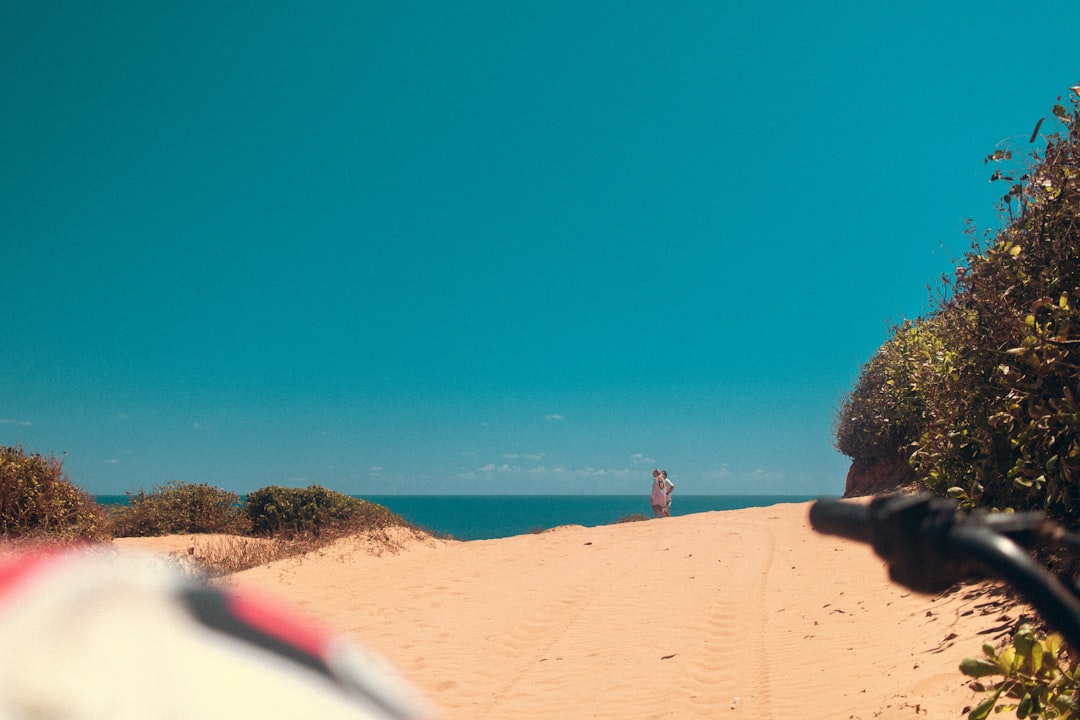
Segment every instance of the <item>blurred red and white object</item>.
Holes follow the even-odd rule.
[[[386,663],[348,639],[324,632],[316,625],[260,598],[195,582],[162,557],[91,548],[35,550],[0,558],[0,720],[102,720],[282,718],[409,720],[434,717],[424,699]]]

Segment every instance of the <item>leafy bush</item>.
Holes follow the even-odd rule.
[[[304,535],[319,537],[325,534],[336,535],[392,525],[407,525],[405,521],[382,506],[315,485],[305,488],[270,486],[258,489],[247,496],[246,509],[254,535],[292,537]]]
[[[937,365],[945,359],[946,351],[941,337],[936,330],[934,319],[907,322],[893,329],[892,336],[863,368],[855,388],[846,398],[835,428],[836,447],[848,457],[863,458],[894,456],[902,453],[919,437],[927,389],[923,382],[926,365]]]
[[[86,493],[71,483],[63,471],[61,460],[36,454],[29,455],[20,447],[0,447],[0,538],[61,541],[101,539],[106,536],[105,510]]]
[[[1076,91],[1071,112],[1057,104],[1053,110],[1061,130],[1047,137],[1044,151],[1031,153],[1030,166],[1011,172],[1012,151],[999,150],[986,159],[998,168],[992,179],[1010,186],[999,206],[1006,224],[985,247],[976,240],[952,279],[946,277],[939,304],[929,317],[899,326],[863,370],[858,383],[841,408],[836,427],[837,449],[857,459],[895,451],[908,459],[921,480],[933,490],[960,498],[969,506],[1040,508],[1067,523],[1080,502],[1080,91]]]
[[[918,369],[924,407],[919,435],[910,447],[909,461],[927,487],[957,498],[970,508],[978,504],[1000,507],[1011,506],[1008,497],[1002,494],[1001,467],[1008,449],[1008,438],[995,431],[988,421],[999,393],[994,383],[992,353],[988,353],[978,344],[978,317],[959,304],[948,304],[933,318],[940,341],[935,350]]]
[[[984,720],[992,712],[1015,711],[1017,718],[1060,718],[1070,720],[1080,717],[1076,699],[1080,672],[1075,661],[1069,659],[1060,634],[1039,637],[1030,624],[1024,624],[1015,634],[1011,643],[999,650],[989,643],[983,645],[983,657],[967,658],[960,663],[961,672],[974,679],[970,686],[976,691],[989,694],[968,714],[969,720]],[[988,683],[987,678],[1001,678]]]
[[[128,505],[112,506],[111,511],[112,531],[115,537],[137,537],[187,533],[225,533],[242,534],[248,531],[249,525],[237,494],[205,484],[195,484],[176,481],[147,493],[141,490],[128,494]]]

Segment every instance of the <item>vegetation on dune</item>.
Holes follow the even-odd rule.
[[[637,513],[628,515],[621,518],[616,522],[620,524],[623,523],[645,521],[649,519],[648,517],[642,514]]]
[[[103,539],[108,536],[106,513],[90,496],[72,483],[65,474],[60,459],[25,452],[22,447],[0,447],[0,539],[8,541],[25,541],[48,540],[61,542]]]
[[[398,545],[387,529],[400,526],[416,533],[421,532],[384,507],[314,485],[306,488],[264,487],[243,498],[234,493],[203,483],[173,482],[149,491],[128,492],[126,505],[101,506],[68,479],[58,458],[26,453],[21,447],[0,447],[0,541],[23,542],[107,541],[113,538],[162,536],[171,534],[222,535],[218,540],[194,542],[183,562],[186,568],[205,576],[217,576],[318,549],[342,537],[360,535],[384,550]]]
[[[214,533],[247,534],[251,527],[237,494],[205,484],[173,482],[148,493],[142,490],[127,494],[128,504],[110,508],[112,534],[116,537],[142,537],[181,533]]]
[[[393,549],[397,543],[386,530],[392,527],[404,527],[416,532],[407,522],[384,507],[315,485],[304,488],[270,486],[258,489],[242,500],[237,494],[206,485],[175,482],[148,493],[141,491],[129,495],[129,505],[114,507],[112,530],[115,537],[135,537],[171,534],[216,534],[212,539],[193,539],[186,556],[181,558],[186,569],[202,576],[216,577],[317,550],[346,536],[362,536],[380,549]]]
[[[306,488],[293,488],[277,486],[264,487],[248,495],[246,501],[246,510],[252,534],[259,536],[286,537],[310,536],[314,537],[335,536],[408,523],[384,507],[376,504],[313,485]]]
[[[1062,522],[1071,523],[1080,498],[1080,104],[1080,96],[1074,88],[1072,110],[1056,104],[1052,111],[1059,130],[1046,137],[1045,149],[1033,151],[1025,162],[1008,150],[998,150],[986,158],[996,169],[992,179],[1009,186],[1000,203],[1004,227],[982,242],[971,230],[971,248],[952,278],[945,277],[931,314],[899,325],[862,371],[854,389],[844,400],[836,421],[836,446],[853,459],[902,455],[928,490],[961,499],[968,507],[1041,509]]]

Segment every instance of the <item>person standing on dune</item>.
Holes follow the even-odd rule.
[[[650,501],[654,514],[654,518],[665,517],[670,517],[671,494],[676,486],[667,477],[666,470],[653,469],[653,482]]]

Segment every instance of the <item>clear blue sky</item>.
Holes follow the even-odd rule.
[[[1051,0],[1026,9],[1014,2],[808,3],[638,2],[14,2],[0,5],[0,442],[64,456],[70,479],[93,493],[113,494],[185,479],[243,492],[268,484],[319,484],[348,493],[643,493],[657,464],[687,493],[841,493],[848,462],[831,447],[837,405],[894,322],[926,312],[930,285],[966,250],[965,218],[989,225],[1003,188],[991,184],[982,159],[1004,141],[1023,151],[1035,123],[1080,77],[1080,2]]]

